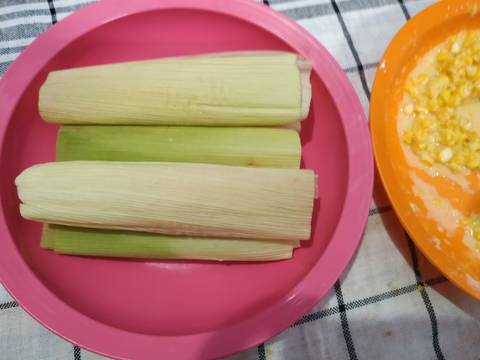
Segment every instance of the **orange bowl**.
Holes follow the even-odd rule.
[[[474,192],[469,194],[456,184],[441,177],[432,177],[422,170],[410,166],[404,153],[397,131],[397,116],[403,96],[405,81],[411,71],[426,52],[460,31],[474,28],[480,30],[480,0],[444,0],[431,6],[411,19],[397,34],[388,47],[379,65],[373,87],[370,112],[370,122],[373,146],[378,171],[391,202],[402,224],[417,246],[434,265],[452,282],[475,298],[480,300],[480,255],[473,252],[462,242],[464,231],[458,227],[454,234],[448,235],[439,227],[437,223],[427,216],[427,210],[423,202],[415,195],[411,178],[409,173],[413,171],[420,177],[434,186],[441,195],[446,198],[462,213],[480,212],[480,185],[479,176],[472,176],[468,179]]]

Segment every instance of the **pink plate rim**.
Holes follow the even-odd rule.
[[[6,224],[3,207],[0,208],[0,277],[3,284],[20,305],[34,318],[53,332],[88,350],[118,359],[145,358],[160,358],[191,359],[199,356],[215,358],[234,353],[256,345],[279,333],[312,308],[327,292],[345,269],[360,241],[367,217],[373,189],[373,157],[366,117],[356,94],[346,76],[331,55],[306,31],[285,16],[251,0],[135,0],[104,0],[87,6],[54,26],[44,33],[27,48],[10,67],[0,82],[0,93],[9,95],[0,97],[0,138],[3,142],[9,120],[23,92],[38,71],[57,53],[74,39],[104,23],[129,15],[153,10],[172,9],[193,9],[213,11],[242,19],[273,33],[308,58],[333,98],[344,127],[349,156],[347,191],[341,217],[329,244],[309,273],[284,297],[279,299],[263,312],[221,330],[181,336],[157,336],[133,333],[106,325],[82,314],[63,302],[41,283],[19,254]]]

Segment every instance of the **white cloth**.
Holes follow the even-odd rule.
[[[232,356],[231,360],[336,359],[386,359],[391,360],[426,359],[480,360],[480,304],[457,289],[442,277],[412,245],[391,209],[381,187],[377,181],[374,199],[363,241],[355,257],[335,287],[308,315],[298,320],[296,324],[265,343],[242,353]],[[315,36],[332,54],[344,69],[355,88],[367,114],[371,87],[377,63],[390,40],[408,18],[433,2],[426,0],[411,1],[379,0],[270,0],[271,6],[291,17]],[[72,345],[45,329],[22,310],[0,286],[0,359],[43,360],[97,359],[101,357]],[[0,0],[0,73],[4,72],[12,60],[37,36],[52,24],[52,19],[61,19],[76,9],[87,4],[92,0]]]

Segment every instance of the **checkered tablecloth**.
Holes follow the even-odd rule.
[[[230,358],[231,360],[300,359],[363,359],[368,360],[443,359],[480,360],[480,304],[451,285],[416,249],[405,233],[388,203],[381,186],[377,180],[366,231],[359,250],[348,268],[325,298],[309,313],[281,334],[263,344]],[[392,37],[409,18],[433,2],[427,0],[272,0],[263,2],[292,18],[314,35],[332,54],[343,68],[356,90],[367,114],[372,83],[378,61]],[[97,359],[101,357],[72,345],[46,330],[23,311],[0,285],[0,359],[14,360]],[[75,10],[87,4],[93,0],[0,0],[0,75],[4,72],[19,53],[43,31]]]

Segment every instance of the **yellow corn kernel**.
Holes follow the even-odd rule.
[[[403,140],[406,144],[411,145],[413,140],[413,134],[411,130],[409,129],[410,130],[406,130],[403,135]]]
[[[465,83],[458,89],[459,93],[459,97],[463,99],[466,98],[471,95],[472,90],[472,86],[470,84],[466,83]]]
[[[447,104],[449,104],[451,101],[452,95],[450,91],[446,89],[442,91],[441,90],[440,96],[443,101]]]
[[[477,137],[475,139],[470,142],[469,147],[472,152],[478,152],[480,149],[480,140],[477,135]],[[473,132],[472,132],[474,137],[477,134]]]
[[[465,37],[463,45],[466,48],[470,47],[474,43],[476,36],[475,32],[473,31],[468,31]]]
[[[436,60],[441,63],[446,61],[450,58],[450,54],[445,48],[441,50],[440,51],[437,56]]]
[[[476,80],[480,80],[480,68],[477,67],[477,71],[476,71],[474,75],[473,73],[472,80],[478,81]]]
[[[416,87],[411,84],[408,84],[406,88],[408,94],[414,99],[419,96],[418,95],[419,93]]]
[[[478,230],[473,230],[472,235],[473,233],[473,237],[477,240],[480,241],[480,231]]]
[[[480,167],[480,156],[474,156],[468,161],[467,166],[467,167],[471,169],[475,169],[479,167]]]
[[[451,96],[449,105],[454,106],[456,106],[455,107],[459,105],[462,99],[460,94],[458,93],[456,93]]]
[[[476,75],[478,71],[478,70],[477,66],[469,64],[471,65],[467,66],[466,71],[467,75],[469,79],[473,79]]]
[[[458,173],[462,171],[463,167],[458,164],[454,163],[450,163],[449,166],[449,167],[454,173]]]
[[[415,84],[421,85],[422,86],[426,84],[429,79],[429,78],[428,74],[424,73],[420,73],[414,80]]]
[[[439,102],[436,100],[430,100],[427,105],[427,107],[428,111],[434,113],[432,112],[437,112],[437,111],[439,107]]]
[[[427,163],[427,164],[432,165],[434,164],[434,160],[428,153],[424,152],[425,153],[422,153],[420,157],[421,157],[421,161],[422,160]]]

